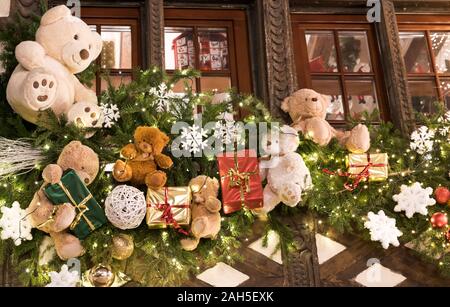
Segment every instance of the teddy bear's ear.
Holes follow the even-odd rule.
[[[281,109],[285,112],[289,112],[290,106],[290,101],[291,97],[289,96],[290,97],[286,97],[283,101],[281,105]]]
[[[170,139],[165,133],[161,132],[161,139],[162,139],[164,143],[164,147],[165,146],[169,143]]]
[[[40,24],[43,26],[51,24],[65,17],[70,16],[71,16],[71,12],[69,8],[68,8],[64,5],[59,5],[49,10],[42,16]]]

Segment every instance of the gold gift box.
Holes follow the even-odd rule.
[[[177,224],[181,226],[185,226],[190,224],[191,214],[191,191],[190,187],[167,187],[156,190],[148,189],[147,198],[147,203],[146,222],[149,227],[154,229],[161,228],[165,228],[169,225],[164,217],[164,213],[169,205],[170,207],[170,215]]]
[[[349,173],[355,176],[360,175],[371,162],[371,166],[368,168],[369,174],[369,181],[382,181],[388,178],[389,165],[388,164],[388,157],[387,153],[381,153],[377,154],[349,154],[347,158],[347,162]]]

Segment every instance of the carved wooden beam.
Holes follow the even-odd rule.
[[[281,110],[280,105],[284,98],[288,96],[297,89],[297,84],[293,48],[291,22],[289,4],[289,0],[262,0],[258,2],[263,15],[263,22],[266,50],[267,91],[268,91],[267,101],[272,115],[288,120],[288,115]]]
[[[375,24],[379,39],[380,49],[383,50],[383,55],[381,58],[389,103],[391,112],[391,117],[394,124],[405,136],[410,134],[414,130],[415,124],[415,120],[409,93],[407,79],[407,74],[402,54],[394,5],[392,0],[384,0],[379,2],[381,3],[381,22]]]
[[[146,29],[146,39],[147,53],[146,57],[147,61],[147,66],[157,66],[162,68],[164,64],[164,7],[163,0],[145,0],[145,12],[147,28]]]

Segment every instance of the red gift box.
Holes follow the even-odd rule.
[[[263,189],[259,171],[259,166],[257,156],[255,150],[244,150],[238,152],[219,154],[217,157],[221,182],[224,213],[227,214],[237,211],[244,207],[251,209],[263,208]]]

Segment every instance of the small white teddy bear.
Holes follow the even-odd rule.
[[[85,127],[101,127],[103,119],[101,111],[97,104],[96,93],[82,85],[74,74],[84,71],[100,54],[102,47],[102,40],[99,34],[90,30],[89,26],[80,19],[71,15],[71,10],[62,4],[49,10],[42,16],[39,28],[36,33],[36,41],[23,41],[15,48],[15,56],[19,63],[12,74],[7,87],[7,99],[13,110],[26,120],[33,123],[37,123],[39,114],[46,109],[50,109],[58,116],[62,114],[67,115],[69,121]]]
[[[291,207],[295,207],[301,200],[301,195],[303,191],[312,187],[311,175],[302,158],[296,151],[299,145],[299,136],[296,130],[284,124],[278,131],[269,132],[262,140],[262,147],[266,153],[271,156],[269,160],[262,160],[260,163],[261,177],[263,181],[267,177],[267,184],[264,189],[264,205],[262,212],[267,213],[271,211],[281,202]]]

